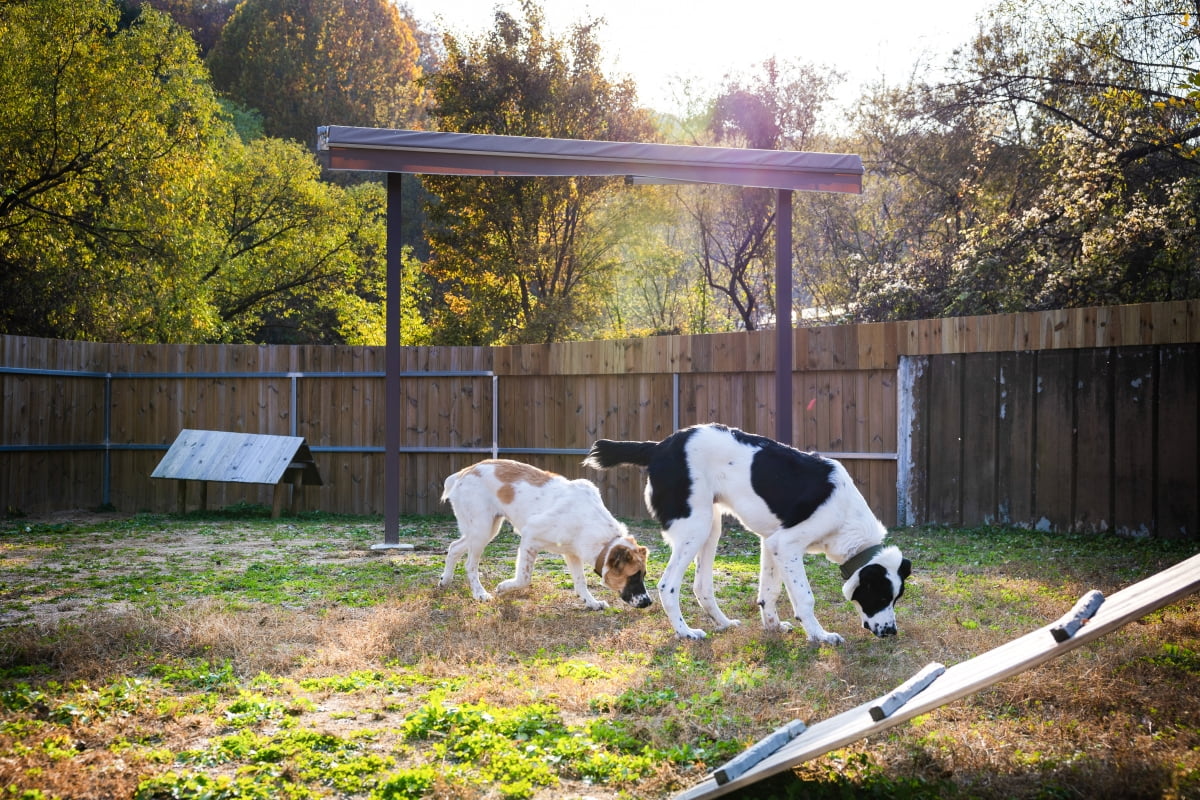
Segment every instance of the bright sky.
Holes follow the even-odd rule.
[[[969,41],[977,28],[977,19],[995,0],[925,0],[916,3],[893,0],[859,0],[852,2],[797,0],[541,0],[549,29],[563,34],[572,23],[585,18],[603,17],[602,44],[611,78],[627,74],[634,78],[643,104],[660,111],[678,111],[677,88],[680,79],[692,79],[710,95],[727,72],[748,74],[771,55],[832,67],[848,75],[838,99],[857,98],[859,87],[885,77],[889,84],[903,84],[919,61],[939,65],[944,55]],[[406,0],[416,18],[440,30],[470,35],[490,29],[497,4],[519,15],[519,4],[512,0]]]

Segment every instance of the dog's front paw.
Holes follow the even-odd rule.
[[[684,628],[684,629],[677,631],[677,636],[682,639],[699,640],[705,639],[707,635],[705,631],[701,629],[689,628]]]
[[[808,636],[808,641],[812,643],[832,645],[842,645],[845,641],[841,635],[834,633],[823,631],[817,634]]]
[[[594,600],[592,601],[585,601],[585,605],[588,610],[599,611],[607,609],[609,605],[606,601],[600,600]]]
[[[725,630],[731,628],[739,627],[741,624],[741,620],[737,619],[727,619],[724,624],[721,624],[718,628],[718,630]]]
[[[479,592],[473,592],[473,596],[477,601],[482,602],[489,602],[494,598],[491,594],[485,591]]]

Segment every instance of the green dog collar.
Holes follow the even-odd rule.
[[[880,552],[884,549],[884,545],[876,545],[867,548],[853,556],[841,565],[840,569],[843,580],[849,580],[851,576],[861,568],[866,565]]]

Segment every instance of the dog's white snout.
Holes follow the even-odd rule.
[[[623,600],[630,605],[636,608],[645,608],[651,605],[653,601],[646,590],[640,574],[629,581],[621,595]]]
[[[883,638],[897,635],[898,631],[895,624],[874,625],[864,620],[863,625],[864,629],[868,630],[877,637]]]
[[[890,607],[874,615],[863,617],[863,627],[874,635],[881,638],[895,636],[898,631],[894,610]]]

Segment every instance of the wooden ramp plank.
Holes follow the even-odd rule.
[[[1196,555],[1107,597],[1088,623],[1063,642],[1056,641],[1052,631],[1062,621],[1056,621],[969,660],[948,668],[926,689],[881,721],[874,720],[869,710],[881,701],[873,700],[809,727],[806,731],[740,775],[721,784],[712,776],[676,797],[680,800],[715,797],[732,792],[789,769],[795,765],[845,746],[866,736],[876,734],[1032,668],[1092,641],[1156,610],[1200,590],[1200,555]]]

